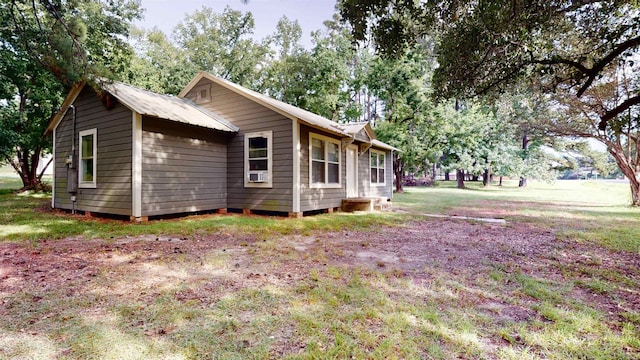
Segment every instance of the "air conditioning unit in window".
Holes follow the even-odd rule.
[[[248,175],[249,179],[249,182],[261,183],[269,181],[268,180],[268,172],[266,171],[249,171]]]

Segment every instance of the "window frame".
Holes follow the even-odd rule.
[[[386,177],[387,167],[386,169],[387,156],[386,152],[374,149],[370,149],[369,162],[369,171],[370,169],[369,176],[370,184],[373,186],[386,186]],[[376,182],[372,181],[371,176],[372,169],[376,169],[377,173],[377,177],[378,181]],[[376,167],[372,167],[371,161],[374,154],[376,154]],[[384,170],[384,175],[381,183],[380,180],[380,175],[379,170]],[[384,156],[382,166],[380,166],[380,155]]]
[[[253,132],[244,134],[244,186],[251,188],[271,188],[273,185],[273,131],[263,131],[259,132]],[[249,153],[249,144],[251,138],[263,137],[267,139],[267,182],[253,182],[249,181],[249,173],[250,169],[249,160],[250,162]]]
[[[192,91],[193,93],[192,97],[191,99],[197,104],[201,104],[208,103],[212,101],[211,86],[211,84],[207,83],[209,84],[205,84],[194,87]],[[206,91],[206,96],[202,96],[202,91]]]
[[[97,188],[97,145],[98,141],[97,136],[97,128],[79,131],[78,136],[78,149],[79,147],[78,156],[78,188]],[[91,158],[93,162],[92,181],[83,180],[84,170],[82,138],[90,135],[93,136],[92,156]]]
[[[340,140],[310,132],[309,135],[308,153],[309,157],[309,188],[342,188],[342,145]],[[336,164],[336,162],[332,162],[328,160],[328,151],[329,147],[325,144],[324,151],[324,160],[314,160],[317,161],[323,161],[325,169],[325,179],[323,183],[317,183],[313,182],[313,138],[327,143],[328,142],[337,145],[338,149],[338,183],[328,183],[329,172],[328,169],[329,164]]]

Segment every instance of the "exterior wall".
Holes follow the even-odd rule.
[[[142,120],[142,216],[150,216],[227,208],[227,164],[226,135],[215,131],[144,116]]]
[[[359,195],[363,197],[383,197],[389,200],[392,199],[393,191],[393,161],[391,155],[391,151],[375,148],[374,149],[385,153],[385,185],[383,186],[371,185],[370,153],[371,148],[364,153],[358,156],[358,166],[359,182],[358,187]]]
[[[336,207],[340,207],[342,199],[346,198],[346,162],[345,147],[341,148],[340,156],[341,162],[340,166],[341,170],[341,188],[311,188],[309,179],[310,175],[309,163],[309,133],[317,134],[338,139],[334,136],[317,129],[309,127],[304,125],[300,125],[300,143],[301,149],[300,172],[300,191],[301,211],[311,211]]]
[[[97,184],[96,188],[78,188],[76,206],[77,210],[120,215],[131,215],[132,202],[131,193],[131,186],[132,112],[121,104],[116,104],[113,109],[107,110],[91,89],[87,87],[78,96],[74,103],[76,110],[76,133],[74,134],[76,151],[74,163],[78,165],[78,132],[86,130],[97,128],[97,172],[96,176]],[[64,209],[72,209],[71,195],[67,191],[67,166],[64,162],[71,153],[73,124],[73,112],[70,108],[55,130],[55,158],[54,162],[55,186],[54,207]]]
[[[293,183],[293,156],[292,133],[292,120],[207,79],[203,79],[193,89],[197,89],[201,85],[211,84],[211,101],[202,103],[199,105],[219,114],[228,121],[240,128],[239,133],[228,142],[227,157],[228,161],[227,172],[227,208],[288,212],[292,211]],[[244,134],[262,131],[273,131],[273,155],[272,188],[253,188],[244,186]],[[185,95],[188,98],[197,96],[191,92]]]

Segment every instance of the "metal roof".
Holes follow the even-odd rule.
[[[375,139],[371,141],[372,146],[384,149],[389,150],[400,152],[402,152],[403,151],[399,149],[383,142]]]
[[[130,109],[140,114],[174,121],[197,126],[228,132],[236,132],[240,129],[227,121],[219,115],[205,109],[184,98],[160,94],[138,88],[133,86],[118,82],[101,83],[102,88],[113,96],[124,105]]]

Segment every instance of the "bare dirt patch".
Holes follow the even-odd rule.
[[[308,278],[312,269],[343,268],[367,268],[373,271],[394,272],[400,277],[411,279],[420,286],[426,284],[437,274],[448,274],[463,286],[477,288],[476,280],[497,269],[506,273],[520,273],[548,281],[571,282],[582,277],[587,281],[596,272],[600,274],[621,274],[626,277],[626,286],[597,292],[587,287],[574,287],[569,295],[616,318],[626,311],[640,308],[640,278],[638,254],[612,252],[602,248],[559,239],[550,231],[523,224],[489,224],[447,219],[432,219],[395,227],[383,227],[362,231],[344,231],[285,236],[266,241],[243,235],[214,234],[192,237],[167,237],[145,236],[128,238],[87,240],[72,238],[55,241],[44,241],[36,245],[12,243],[0,243],[0,316],[9,319],[6,299],[17,293],[34,293],[30,301],[37,303],[41,293],[54,289],[65,292],[68,297],[88,292],[103,294],[105,301],[115,296],[122,302],[129,300],[151,303],[163,287],[198,283],[198,287],[186,287],[175,294],[177,300],[211,306],[228,294],[244,289],[271,286],[282,288],[295,287]],[[481,310],[493,317],[496,323],[528,321],[537,316],[530,308],[508,300],[517,283],[501,287],[502,296],[490,297],[471,291],[465,296]],[[299,351],[301,346],[282,337],[283,345],[273,347],[279,355]],[[86,308],[87,317],[99,317],[105,307],[98,304]],[[171,327],[148,330],[149,336],[162,336],[172,331]]]

